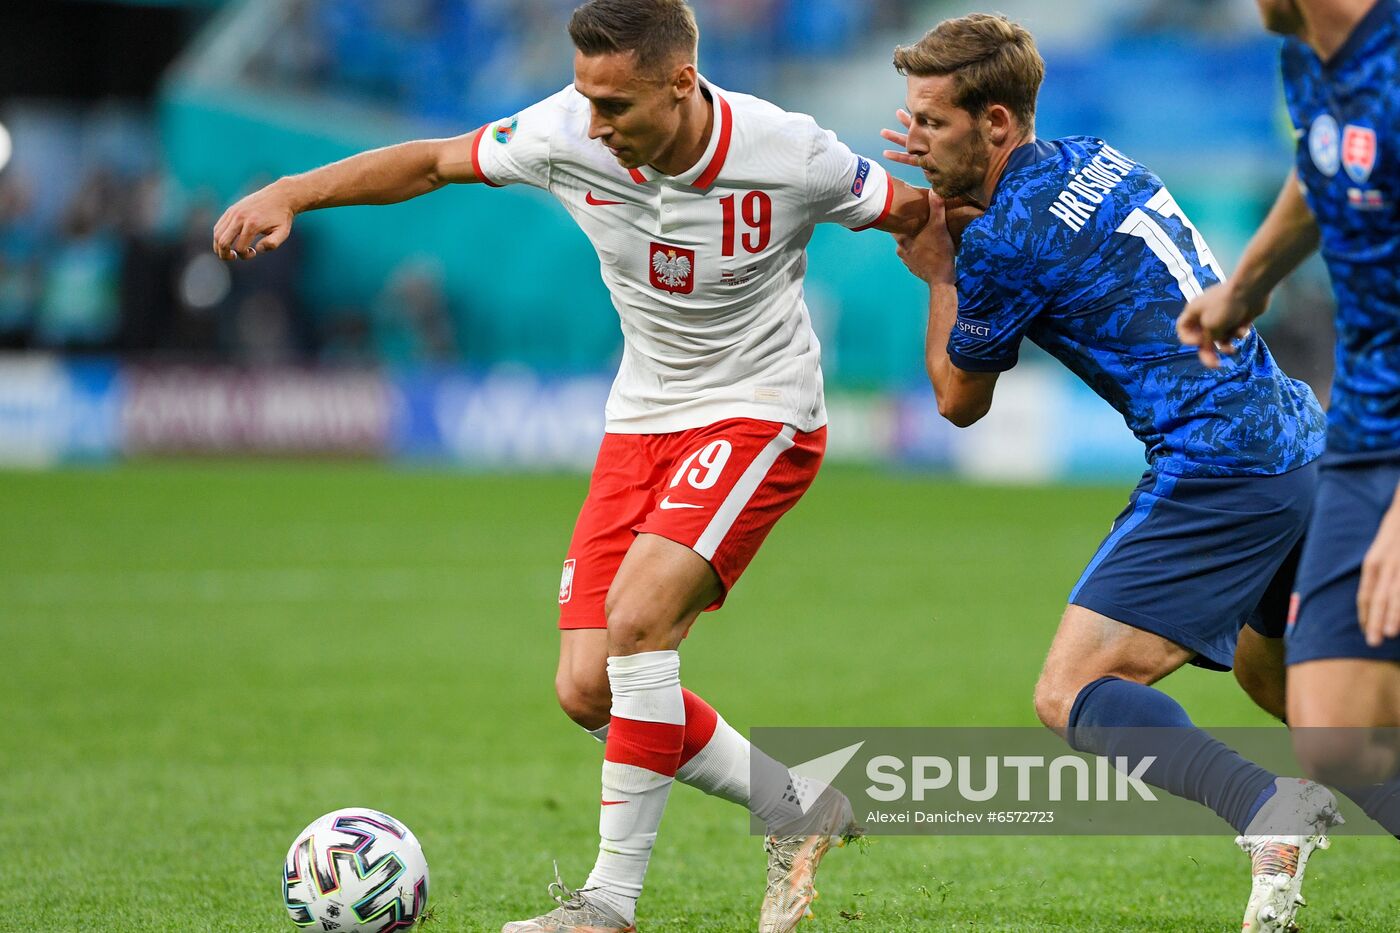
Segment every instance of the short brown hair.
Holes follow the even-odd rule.
[[[699,31],[693,11],[684,0],[591,0],[575,10],[567,28],[575,47],[586,56],[634,52],[641,69],[649,70],[670,65],[677,56],[687,56],[693,61],[697,54]]]
[[[1044,62],[1029,31],[1001,15],[973,14],[943,21],[915,44],[896,48],[893,61],[899,73],[917,77],[954,76],[954,104],[976,116],[995,103],[1005,105],[1026,129],[1033,128],[1038,91],[1044,77]]]

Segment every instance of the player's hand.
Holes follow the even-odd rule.
[[[1400,508],[1393,504],[1382,521],[1379,531],[1364,559],[1357,597],[1358,618],[1368,646],[1379,648],[1386,639],[1400,637]]]
[[[1211,286],[1200,296],[1189,302],[1177,321],[1178,337],[1184,345],[1196,347],[1202,363],[1213,370],[1221,366],[1221,354],[1232,355],[1237,351],[1233,341],[1247,337],[1253,321],[1267,308],[1267,296],[1260,298],[1241,296],[1228,282]]]
[[[930,212],[929,222],[916,236],[895,236],[899,256],[912,273],[930,284],[950,284],[955,281],[955,248],[949,230],[945,201],[933,192],[929,190]]]
[[[906,111],[900,108],[896,113],[897,118],[907,132],[903,132],[887,129],[881,131],[882,138],[898,147],[898,150],[885,150],[883,154],[887,160],[915,167],[921,166],[918,159],[907,152],[908,140],[907,130],[912,126],[912,116]]]
[[[223,260],[252,259],[259,253],[275,251],[290,235],[295,213],[286,197],[274,183],[243,198],[228,209],[216,224],[213,233],[213,250]]]

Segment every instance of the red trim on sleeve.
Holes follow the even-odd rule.
[[[725,163],[731,140],[733,121],[730,106],[725,99],[717,94],[713,95],[718,99],[720,105],[719,110],[720,115],[719,140],[714,156],[710,164],[694,183],[693,187],[701,190],[709,188],[717,179]]]
[[[886,176],[887,192],[884,206],[880,214],[875,220],[870,223],[860,227],[852,228],[854,232],[858,232],[874,228],[886,220],[891,212],[893,203],[893,183],[894,179],[887,174]]]
[[[480,147],[486,133],[492,125],[488,124],[480,128],[472,147],[472,163],[473,171],[482,182],[489,186],[498,188],[503,186],[491,181],[486,175],[481,166],[479,153]]]

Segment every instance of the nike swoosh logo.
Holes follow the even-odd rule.
[[[596,197],[591,190],[587,192],[585,200],[588,205],[593,206],[615,206],[624,204],[624,201],[608,200],[603,200]]]
[[[629,802],[625,800],[616,801],[612,801],[602,800],[601,803],[602,806],[611,806],[625,804]]]
[[[659,507],[663,510],[684,509],[702,509],[704,506],[694,504],[678,503],[672,502],[668,496],[659,503]]]

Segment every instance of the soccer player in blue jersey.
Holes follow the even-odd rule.
[[[1336,292],[1336,371],[1328,417],[1327,450],[1296,583],[1295,620],[1287,635],[1288,716],[1300,757],[1314,772],[1338,783],[1366,781],[1371,792],[1346,789],[1383,826],[1400,836],[1400,783],[1383,784],[1400,769],[1400,750],[1379,731],[1319,732],[1305,727],[1400,727],[1400,3],[1395,0],[1258,0],[1267,29],[1286,35],[1282,56],[1285,92],[1298,139],[1295,167],[1266,220],[1250,242],[1233,278],[1191,301],[1178,323],[1182,339],[1213,369],[1224,369],[1215,343],[1228,355],[1238,352],[1230,342],[1266,310],[1271,290],[1320,245]]]
[[[1310,389],[1282,374],[1257,333],[1244,334],[1232,366],[1208,371],[1177,338],[1175,321],[1184,302],[1225,278],[1204,240],[1156,175],[1104,141],[1086,136],[1039,141],[1034,134],[1035,103],[1045,68],[1029,32],[1002,17],[977,14],[943,22],[916,44],[896,50],[895,64],[908,79],[907,133],[885,132],[903,150],[886,156],[921,168],[933,189],[931,223],[919,236],[900,238],[900,256],[930,287],[926,362],[941,414],[963,427],[988,413],[999,374],[1016,365],[1021,342],[1027,338],[1065,365],[1115,408],[1146,447],[1148,470],[1070,595],[1034,696],[1039,718],[1080,750],[1136,761],[1155,756],[1142,778],[1158,787],[1209,806],[1234,827],[1251,852],[1276,852],[1281,839],[1298,839],[1297,872],[1271,858],[1256,859],[1246,930],[1284,930],[1292,919],[1305,862],[1336,810],[1332,794],[1318,784],[1278,778],[1195,727],[1180,704],[1151,685],[1188,663],[1219,670],[1269,657],[1283,631],[1294,556],[1310,511],[1324,439],[1324,416]],[[949,203],[983,208],[954,243],[943,221]]]

